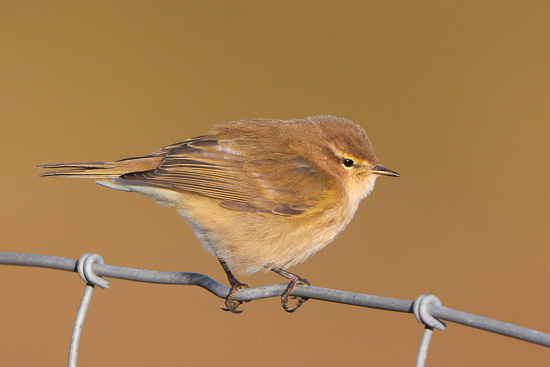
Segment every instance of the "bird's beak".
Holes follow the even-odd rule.
[[[381,175],[395,177],[400,177],[400,175],[396,172],[383,167],[384,166],[379,165],[375,165],[371,170],[372,173],[377,175]]]

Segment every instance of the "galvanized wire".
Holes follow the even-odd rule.
[[[433,328],[443,330],[445,326],[440,320],[444,320],[492,332],[544,346],[550,347],[550,334],[545,333],[503,322],[443,307],[437,297],[429,295],[421,295],[414,301],[368,295],[318,287],[298,285],[292,295],[309,298],[352,305],[400,312],[413,313],[417,319],[425,325],[416,365],[423,366],[425,362]],[[106,288],[109,282],[98,277],[108,277],[143,282],[163,284],[197,285],[223,299],[227,296],[231,289],[202,274],[182,272],[163,272],[105,265],[99,255],[86,254],[79,260],[50,256],[30,254],[0,252],[0,265],[12,265],[40,267],[78,272],[87,285],[75,324],[71,343],[70,366],[76,366],[76,355],[79,335],[94,285]],[[234,300],[247,301],[279,296],[285,291],[287,284],[283,283],[237,290]]]
[[[86,253],[77,261],[76,268],[78,273],[81,278],[86,284],[85,288],[77,314],[73,328],[70,344],[68,367],[76,367],[79,343],[81,333],[88,307],[91,301],[92,294],[95,286],[99,286],[105,289],[109,287],[109,282],[99,277],[93,272],[93,263],[104,264],[104,262],[100,255],[96,254]]]
[[[441,302],[436,296],[423,294],[418,297],[413,304],[413,313],[417,320],[425,325],[425,326],[416,360],[416,367],[424,367],[434,327],[439,330],[444,330],[446,326],[442,321],[435,319],[431,313],[431,307],[441,307]]]

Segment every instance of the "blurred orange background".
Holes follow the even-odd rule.
[[[205,253],[182,217],[140,195],[107,190],[86,180],[37,179],[34,164],[74,161],[111,160],[148,154],[163,146],[205,133],[220,122],[253,118],[290,119],[325,114],[349,118],[365,128],[383,165],[402,174],[400,179],[379,178],[373,194],[361,204],[354,220],[336,241],[304,263],[291,269],[317,286],[411,300],[424,293],[436,294],[445,306],[550,333],[550,245],[550,146],[550,2],[413,1],[409,2],[239,2],[147,1],[43,2],[0,3],[0,89],[2,174],[0,196],[1,250],[76,258],[87,251],[101,253],[107,264],[154,270],[200,272],[226,284],[225,276],[216,259]],[[109,290],[96,290],[83,329],[79,353],[79,366],[214,366],[218,365],[271,366],[307,364],[316,366],[413,365],[423,328],[413,316],[312,300],[292,315],[284,312],[277,297],[247,303],[241,316],[219,311],[222,300],[197,287],[152,285],[112,279]],[[74,274],[46,269],[0,266],[0,364],[4,366],[66,365],[72,326],[85,284]],[[435,333],[426,364],[434,366],[541,366],[550,360],[547,348],[450,323],[446,331]],[[261,274],[239,279],[253,286],[283,282],[276,274]]]

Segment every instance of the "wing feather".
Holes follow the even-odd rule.
[[[296,154],[279,152],[267,145],[258,150],[258,145],[262,141],[254,141],[254,135],[240,140],[231,140],[217,139],[213,136],[203,136],[163,148],[153,154],[166,154],[156,169],[140,172],[133,172],[122,175],[121,179],[161,186],[175,190],[193,193],[219,200],[221,205],[229,209],[269,213],[290,216],[305,214],[317,210],[326,198],[327,186],[333,184],[328,174],[304,158]]]

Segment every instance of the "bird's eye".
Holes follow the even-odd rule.
[[[351,168],[354,164],[354,161],[352,159],[344,158],[342,161],[343,165],[347,168]]]

